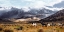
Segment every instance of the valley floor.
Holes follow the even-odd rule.
[[[5,31],[11,32],[9,31],[14,32],[64,32],[64,26],[49,26],[47,27],[43,26],[39,23],[38,22],[36,26],[33,26],[33,24],[20,24],[16,23],[18,24],[0,24],[0,32],[7,32]]]

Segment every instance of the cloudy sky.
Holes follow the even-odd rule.
[[[39,8],[41,7],[52,6],[52,8],[55,4],[60,3],[64,0],[0,0],[0,6],[5,7],[19,7],[17,8],[26,7],[34,7]]]

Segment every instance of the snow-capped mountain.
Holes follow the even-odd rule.
[[[0,18],[4,19],[5,18],[22,18],[31,17],[35,17],[44,18],[49,16],[55,13],[57,11],[53,11],[45,8],[37,9],[32,8],[30,9],[29,7],[30,10],[26,12],[21,8],[22,9],[14,8],[16,7],[7,8],[1,7],[0,9],[3,9],[1,10],[0,10],[1,14],[0,12]]]

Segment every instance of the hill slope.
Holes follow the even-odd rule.
[[[63,22],[64,20],[64,9],[62,10],[61,10],[50,16],[44,19],[42,19],[39,21],[46,22],[50,22],[48,21],[53,22],[51,21],[56,22],[60,22],[58,21]]]

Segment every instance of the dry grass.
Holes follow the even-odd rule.
[[[9,30],[13,30],[15,32],[22,32],[20,31],[25,32],[64,32],[64,27],[60,26],[55,26],[45,27],[43,26],[39,23],[37,23],[37,26],[33,26],[32,24],[5,24],[7,25],[3,24],[0,24],[0,28],[2,28],[1,32],[4,32],[4,30],[9,29]],[[20,28],[21,26],[21,30]]]

